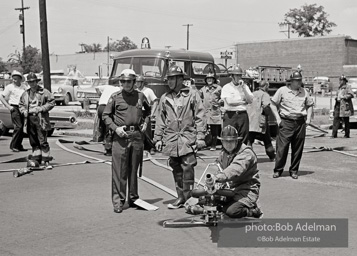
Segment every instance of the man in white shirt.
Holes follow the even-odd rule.
[[[140,75],[139,75],[136,80],[136,86],[137,90],[143,93],[146,97],[151,107],[151,117],[146,130],[146,136],[144,140],[144,149],[146,150],[150,150],[150,153],[153,154],[155,153],[155,148],[152,141],[152,133],[151,120],[155,118],[155,112],[157,107],[158,101],[158,99],[152,89],[145,86],[144,76]]]
[[[97,113],[99,126],[94,128],[99,131],[99,133],[98,142],[103,141],[103,144],[106,152],[105,155],[110,156],[112,155],[112,134],[109,129],[108,130],[102,118],[102,115],[105,108],[112,94],[121,90],[121,88],[118,83],[117,85],[105,85],[101,94],[98,105]]]
[[[25,81],[23,76],[19,71],[14,70],[11,75],[13,82],[5,87],[4,91],[0,95],[0,100],[6,108],[8,108],[11,114],[11,117],[14,128],[12,139],[10,144],[10,148],[13,152],[28,151],[23,147],[22,142],[24,137],[23,128],[24,119],[22,114],[20,113],[19,106],[20,98],[24,91],[28,88],[26,84],[21,82]]]
[[[237,129],[239,137],[243,137],[243,143],[247,144],[249,132],[249,120],[247,112],[247,105],[252,103],[254,97],[248,86],[242,79],[244,73],[241,67],[235,65],[229,72],[232,78],[231,82],[223,86],[221,97],[224,103],[224,110],[225,112],[223,118],[223,128],[230,125]]]

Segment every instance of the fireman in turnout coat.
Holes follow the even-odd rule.
[[[194,167],[197,163],[195,153],[197,148],[203,148],[205,145],[204,139],[206,127],[204,120],[204,107],[198,92],[184,86],[183,81],[184,75],[183,70],[179,67],[174,65],[170,67],[167,75],[170,92],[163,94],[158,107],[158,113],[156,117],[156,123],[154,139],[157,151],[163,150],[163,153],[169,156],[169,165],[172,167],[178,198],[174,203],[168,205],[168,209],[176,209],[182,207],[185,202],[190,196],[194,183]]]
[[[49,117],[49,112],[55,105],[55,100],[51,92],[39,86],[38,82],[42,79],[38,79],[36,75],[31,72],[27,77],[27,82],[30,86],[30,89],[26,90],[21,96],[19,105],[20,111],[25,116],[24,125],[24,132],[28,134],[31,147],[32,147],[32,154],[30,158],[37,161],[40,165],[41,161],[48,162],[53,159],[50,155],[50,149],[49,144],[47,141],[47,131],[51,130],[50,118]]]
[[[149,119],[151,109],[145,95],[134,88],[136,77],[135,71],[128,69],[124,69],[119,77],[119,80],[123,88],[121,91],[113,93],[108,102],[102,114],[105,124],[113,131],[112,158],[112,201],[115,213],[121,213],[126,199],[126,192],[127,180],[129,192],[128,195],[129,207],[135,207],[134,202],[139,198],[138,191],[138,180],[137,178],[139,165],[141,170],[143,155],[143,132],[145,132]]]

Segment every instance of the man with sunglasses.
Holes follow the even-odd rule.
[[[141,168],[143,157],[143,135],[148,124],[151,110],[148,101],[143,93],[135,90],[136,74],[132,69],[124,69],[119,77],[119,80],[122,86],[122,90],[113,94],[110,98],[103,112],[103,119],[106,125],[113,131],[112,158],[112,200],[115,213],[122,213],[126,197],[126,187],[128,181],[128,200],[129,207],[135,207],[134,202],[139,198],[138,191],[138,185],[137,174],[139,166]]]

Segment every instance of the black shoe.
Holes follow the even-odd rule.
[[[251,209],[249,209],[247,217],[259,218],[259,219],[263,217],[263,213],[260,209],[260,208],[256,206],[257,207],[255,207]]]
[[[344,136],[344,138],[350,138],[350,136]]]
[[[338,137],[336,136],[330,136],[330,139],[334,139]]]
[[[117,207],[119,208],[114,208],[114,212],[117,213],[121,213],[123,211],[122,207]]]
[[[136,208],[137,206],[135,203],[136,198],[134,201],[129,201],[128,204],[130,208]]]
[[[296,173],[290,173],[290,176],[294,179],[298,179],[298,174]]]
[[[274,172],[273,177],[274,178],[279,178],[281,175],[281,173],[279,172]]]
[[[23,147],[21,147],[17,150],[25,152],[25,151],[29,151]]]
[[[20,150],[16,148],[15,148],[10,149],[14,152],[20,152]]]
[[[170,209],[178,209],[184,206],[185,200],[182,198],[178,198],[173,204],[169,204],[168,207]]]

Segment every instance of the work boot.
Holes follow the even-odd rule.
[[[121,206],[119,207],[114,208],[114,212],[117,213],[122,213],[123,210]]]
[[[275,157],[275,151],[273,147],[272,146],[268,146],[270,147],[266,148],[266,153],[271,161],[274,161]]]
[[[281,175],[281,173],[279,172],[274,172],[273,177],[274,178],[279,178]]]
[[[258,206],[256,206],[253,208],[248,209],[247,216],[248,217],[259,218],[259,219],[263,217],[263,213]]]
[[[168,209],[178,209],[183,207],[185,202],[185,199],[179,197],[174,203],[168,205]]]

